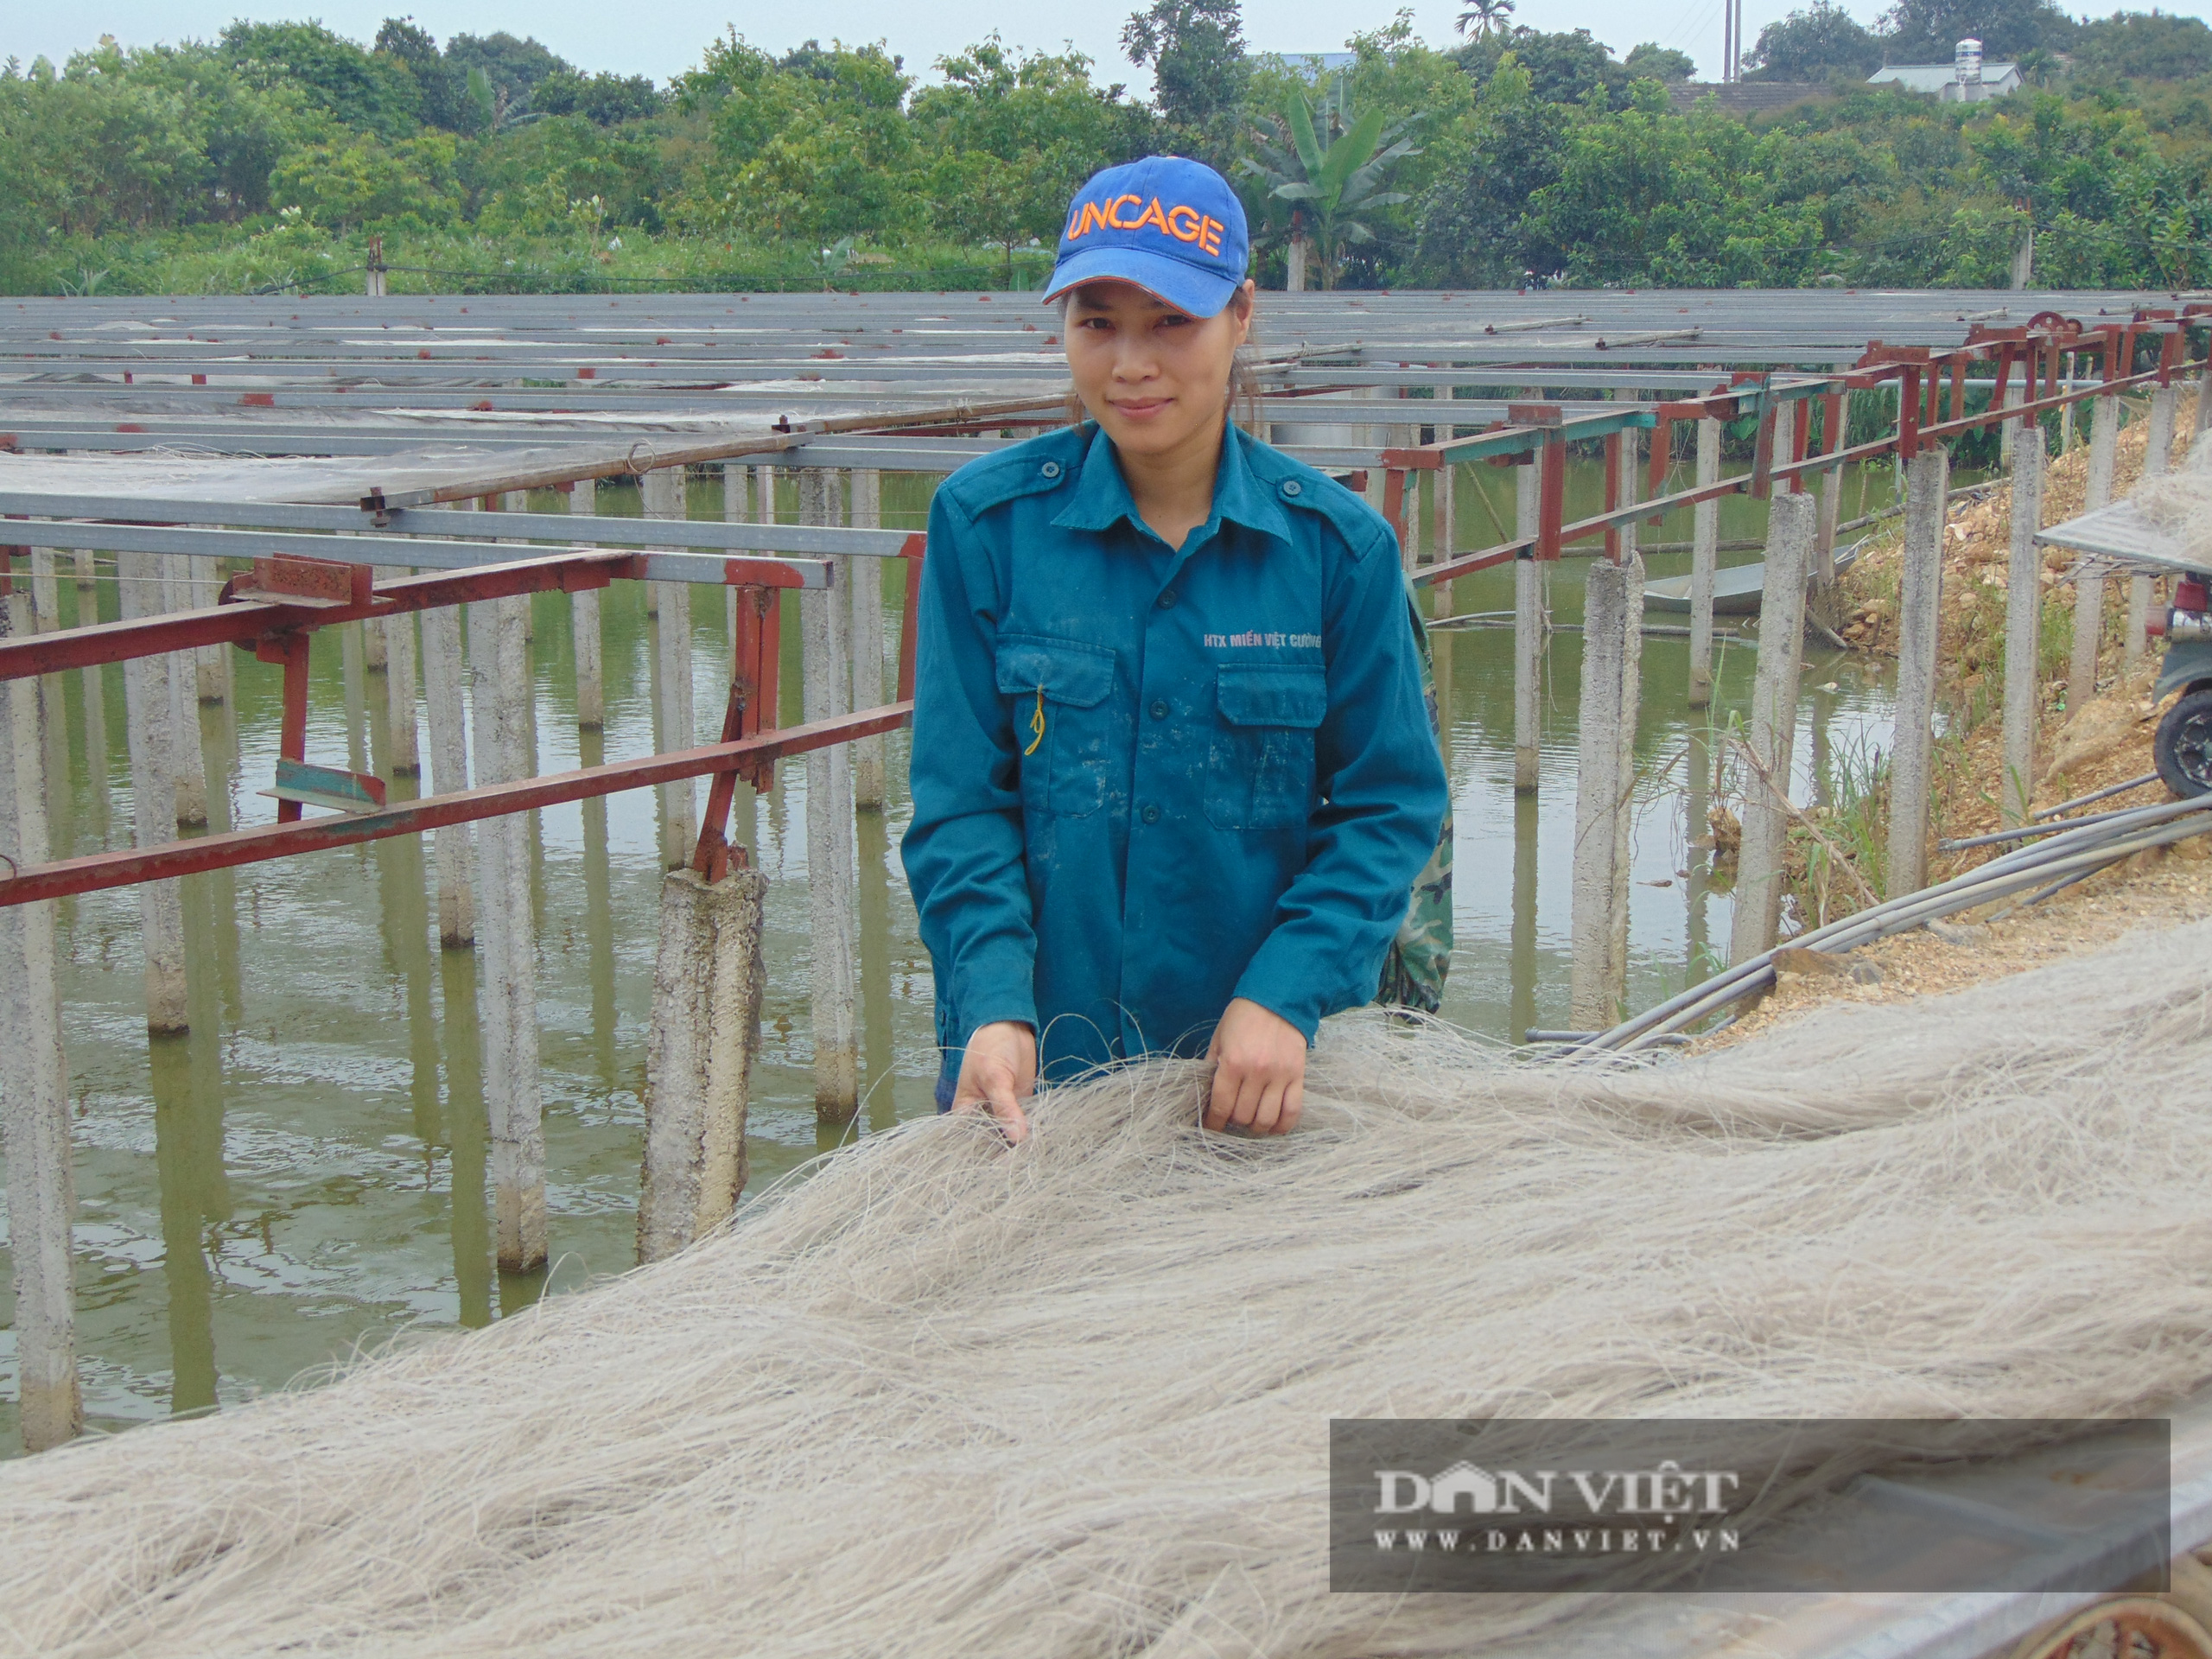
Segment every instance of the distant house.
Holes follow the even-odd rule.
[[[1868,85],[1894,85],[1908,91],[1934,95],[1946,102],[1971,102],[2005,96],[2024,84],[2018,62],[1984,61],[1979,40],[1960,41],[1953,62],[1948,64],[1885,65],[1868,78]]]
[[[1688,114],[1704,97],[1712,96],[1721,111],[1743,118],[1769,111],[1787,108],[1810,99],[1831,98],[1834,89],[1827,82],[1737,81],[1718,83],[1677,82],[1667,87],[1671,109],[1678,114]]]
[[[1348,51],[1313,53],[1286,53],[1278,54],[1286,67],[1294,73],[1300,74],[1310,83],[1317,85],[1326,77],[1353,67],[1357,61],[1357,54]],[[1255,59],[1262,54],[1254,54]]]

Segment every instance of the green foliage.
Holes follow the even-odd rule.
[[[2199,18],[2154,11],[2148,13],[2116,13],[2108,19],[2082,22],[2075,31],[2070,50],[2073,76],[2087,84],[2133,80],[2184,80],[2212,74],[2212,29]]]
[[[1090,81],[1090,60],[1080,54],[1010,55],[995,35],[965,53],[938,61],[944,83],[918,92],[910,111],[922,150],[931,156],[926,188],[933,221],[942,232],[1002,249],[1009,280],[1014,248],[1031,242],[1056,243],[1070,199],[1092,172],[1148,153],[1156,125],[1145,111],[1122,100],[1121,86],[1098,89]]]
[[[1883,43],[1834,0],[1814,0],[1814,3],[1763,28],[1751,50],[1745,56],[1748,79],[1792,82],[1825,81],[1835,77],[1862,80],[1883,64]]]
[[[404,138],[416,130],[423,118],[423,89],[406,65],[395,58],[372,54],[315,22],[253,23],[240,20],[223,30],[219,48],[226,60],[249,86],[263,90],[291,89],[343,125],[387,139]]]
[[[1132,63],[1154,68],[1158,107],[1179,151],[1206,160],[1225,173],[1230,166],[1252,70],[1242,32],[1241,0],[1154,0],[1149,10],[1131,15],[1124,26],[1121,41]]]
[[[311,145],[285,156],[271,175],[272,194],[280,206],[296,208],[315,224],[346,229],[396,224],[424,228],[448,225],[458,220],[464,200],[456,169],[457,145],[450,134],[429,133],[391,144],[359,136],[343,143]]]
[[[1339,77],[1317,111],[1301,89],[1294,89],[1259,139],[1259,157],[1246,159],[1243,167],[1262,180],[1268,200],[1291,206],[1291,234],[1309,238],[1316,250],[1322,287],[1334,288],[1348,245],[1373,244],[1376,232],[1363,217],[1411,199],[1406,193],[1383,188],[1395,162],[1420,152],[1403,134],[1415,124],[1413,116],[1389,122],[1383,108],[1370,106],[1355,114],[1349,102],[1349,77]]]
[[[661,111],[664,100],[649,77],[617,75],[605,72],[587,75],[563,67],[551,71],[527,92],[529,109],[543,116],[580,116],[601,127],[613,127],[628,121],[646,119]]]
[[[1624,60],[1624,67],[1631,79],[1650,79],[1664,83],[1688,81],[1694,78],[1696,67],[1694,60],[1679,50],[1663,48],[1654,42],[1644,42],[1631,49]]]
[[[2075,27],[2072,18],[2049,0],[1898,0],[1882,19],[1886,59],[1891,63],[1950,62],[1960,39],[1979,38],[1987,59],[2012,60],[2037,48],[2063,50]]]
[[[574,67],[532,38],[519,39],[503,30],[481,37],[461,33],[448,39],[443,54],[447,60],[462,72],[481,71],[496,94],[504,94],[508,106],[520,106],[549,76],[562,73],[574,73]]]

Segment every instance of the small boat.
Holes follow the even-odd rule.
[[[1715,571],[1713,611],[1716,616],[1756,615],[1760,611],[1764,569],[1763,560]],[[1643,604],[1646,611],[1688,615],[1690,611],[1690,575],[1686,575],[1645,582]],[[1855,543],[1835,552],[1834,569],[1839,575],[1849,568],[1858,556],[1861,543]]]

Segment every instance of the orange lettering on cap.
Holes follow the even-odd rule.
[[[1103,216],[1107,224],[1119,230],[1135,230],[1141,221],[1132,223],[1124,222],[1119,215],[1122,205],[1138,202],[1143,199],[1132,194],[1116,198],[1108,204]]]
[[[1201,222],[1199,246],[1207,253],[1217,255],[1221,252],[1220,238],[1225,228],[1222,222],[1208,215]]]
[[[1109,226],[1112,223],[1108,211],[1095,202],[1084,202],[1072,219],[1067,235],[1069,239],[1078,239],[1095,229]]]
[[[1129,228],[1133,230],[1143,228],[1148,225],[1157,225],[1163,234],[1169,233],[1169,226],[1159,200],[1156,196],[1151,200],[1145,212]]]
[[[1199,239],[1205,221],[1197,210],[1185,205],[1174,207],[1166,214],[1166,227],[1171,234],[1187,244]]]

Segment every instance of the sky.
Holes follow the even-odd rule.
[[[14,0],[0,20],[0,59],[48,56],[57,64],[109,33],[128,46],[213,35],[234,16],[268,21],[314,16],[338,32],[366,43],[384,17],[404,7],[441,41],[455,33],[531,35],[580,67],[650,75],[661,83],[697,62],[702,43],[733,25],[755,46],[782,51],[810,36],[858,42],[883,39],[915,71],[996,30],[1010,46],[1059,49],[1071,43],[1096,60],[1096,79],[1128,80],[1135,92],[1149,94],[1149,78],[1126,63],[1117,45],[1120,25],[1138,0],[1116,0],[1086,15],[1065,5],[1012,5],[1006,0],[810,0],[803,6],[733,9],[729,0],[672,0],[608,9],[605,0],[92,0],[84,9]],[[1719,78],[1722,0],[1521,0],[1514,21],[1551,31],[1586,28],[1620,54],[1645,40],[1687,52],[1698,62],[1700,79]],[[1340,49],[1348,33],[1386,25],[1396,7],[1390,0],[1245,0],[1246,35],[1255,49],[1291,53]],[[1417,34],[1434,45],[1450,44],[1461,3],[1425,0],[1412,8]],[[1792,9],[1794,0],[1745,0],[1745,40]],[[2199,16],[2212,15],[2212,0],[2183,0],[2160,9]],[[1871,23],[1884,0],[1855,0],[1849,9]],[[2118,0],[2100,0],[2093,15],[2106,15]],[[2149,0],[2130,0],[2132,9],[2149,10]]]

